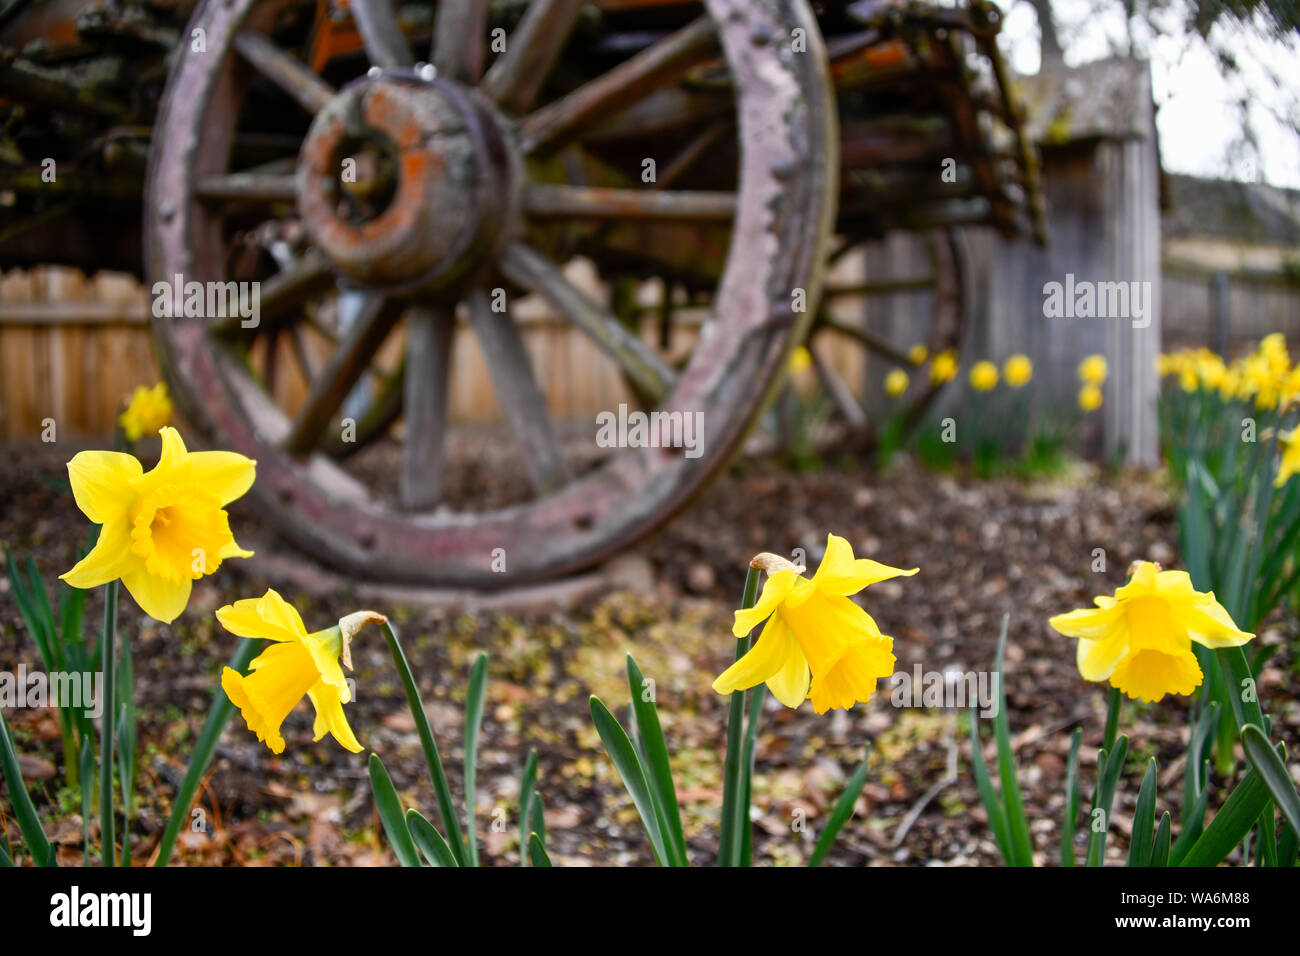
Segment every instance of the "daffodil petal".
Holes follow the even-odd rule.
[[[804,659],[803,654],[789,629],[779,616],[773,616],[764,628],[759,638],[745,655],[725,670],[713,683],[713,689],[721,695],[751,688],[767,681],[788,665],[791,658],[797,656],[800,661]]]
[[[201,451],[190,453],[185,460],[191,479],[218,495],[223,506],[245,494],[255,481],[256,461],[236,453],[224,451]]]
[[[121,577],[123,584],[139,606],[150,616],[163,623],[171,623],[185,610],[192,588],[192,581],[187,578],[175,581],[150,574],[141,562],[126,570]]]
[[[1190,639],[1209,648],[1241,646],[1253,639],[1256,635],[1238,629],[1226,610],[1210,594],[1211,600],[1198,604],[1172,604],[1169,611],[1175,622],[1185,628]]]
[[[258,612],[263,619],[301,637],[305,637],[307,633],[306,629],[298,612],[273,589],[269,589],[259,601]]]
[[[1136,565],[1128,583],[1117,589],[1114,596],[1117,601],[1130,600],[1156,590],[1160,583],[1159,578],[1161,573],[1157,564],[1149,561],[1139,561]]]
[[[766,682],[768,688],[783,705],[790,708],[797,708],[807,698],[811,677],[807,661],[784,620],[778,615],[771,619],[764,631],[764,636],[771,640],[779,636],[773,631],[778,628],[786,634],[785,638],[789,643],[785,652],[786,657],[779,670],[768,678]]]
[[[161,441],[161,449],[160,458],[156,469],[160,470],[177,467],[184,462],[189,454],[183,439],[175,427],[165,426],[159,430]]]
[[[856,593],[866,587],[879,582],[901,576],[911,576],[918,572],[918,568],[907,570],[891,567],[870,559],[855,559],[852,548],[847,540],[834,534],[829,534],[826,552],[812,580],[818,591],[824,594],[844,596]]]
[[[317,711],[313,727],[314,739],[319,741],[327,731],[346,749],[354,753],[362,751],[363,747],[356,739],[343,711],[342,701],[337,690],[324,682],[320,682],[306,693]]]
[[[134,497],[131,481],[142,476],[142,466],[136,458],[128,454],[105,451],[83,451],[74,456],[67,465],[71,487],[78,508],[93,522],[103,524],[120,519],[124,514],[128,504]]]
[[[222,559],[233,558],[246,558],[254,556],[254,552],[240,547],[232,538],[228,543],[221,547],[218,553],[218,557]]]
[[[1079,639],[1076,651],[1077,666],[1083,679],[1091,681],[1100,681],[1109,679],[1118,664],[1129,650],[1127,626],[1116,629],[1112,635],[1097,640]]]
[[[759,624],[770,616],[781,602],[785,600],[802,578],[792,570],[779,570],[767,578],[757,602],[752,608],[734,611],[733,635],[739,638],[747,635]]]
[[[130,525],[123,521],[114,521],[103,525],[96,543],[90,552],[69,571],[59,577],[69,585],[81,589],[88,589],[99,586],[123,576],[124,572],[141,562],[131,552]]]
[[[242,599],[217,610],[216,615],[219,621],[226,630],[238,636],[248,638],[259,638],[281,642],[301,640],[302,635],[276,622],[267,621],[258,612],[263,598]]]
[[[1064,636],[1095,641],[1102,639],[1125,615],[1124,608],[1118,604],[1110,607],[1084,608],[1052,616],[1049,620],[1049,625]]]
[[[343,704],[350,700],[350,691],[338,658],[339,639],[336,632],[335,640],[331,641],[320,634],[308,635],[300,640],[308,651],[323,683],[333,687],[340,696]]]

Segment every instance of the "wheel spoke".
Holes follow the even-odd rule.
[[[483,73],[484,41],[488,3],[483,0],[439,0],[436,8],[431,59],[441,77],[463,83],[477,83]]]
[[[676,378],[673,371],[631,331],[614,316],[572,285],[557,266],[529,247],[518,243],[509,243],[502,252],[501,268],[508,278],[545,299],[592,339],[601,348],[617,360],[628,376],[651,399],[658,402],[670,392]]]
[[[379,294],[368,294],[356,322],[345,335],[312,387],[307,399],[294,421],[285,442],[286,449],[296,454],[304,454],[316,448],[334,416],[366,369],[372,356],[376,354],[401,312]]]
[[[310,356],[301,326],[295,324],[290,328],[291,342],[294,358],[303,379],[309,386],[316,374],[313,361]]]
[[[566,482],[568,474],[547,410],[544,396],[537,382],[519,330],[509,313],[492,311],[486,291],[478,290],[468,300],[470,322],[487,361],[492,380],[504,414],[524,454],[534,487],[541,495],[554,491]]]
[[[389,0],[352,0],[350,8],[361,36],[368,57],[372,65],[383,68],[407,67],[414,64],[409,45],[401,30]]]
[[[195,195],[202,200],[220,202],[251,202],[269,204],[296,201],[295,177],[291,175],[262,174],[243,172],[204,177],[195,184]]]
[[[335,90],[303,63],[281,50],[262,35],[250,33],[240,33],[234,40],[235,48],[257,71],[274,83],[295,100],[308,112],[314,115],[335,95]]]
[[[509,38],[506,51],[496,59],[484,78],[483,88],[503,109],[518,114],[530,108],[569,38],[585,0],[532,0],[519,24]]]
[[[259,295],[259,323],[248,327],[239,315],[226,317],[212,327],[212,334],[219,337],[236,337],[276,329],[302,316],[301,307],[312,297],[328,289],[335,281],[323,256],[312,249],[291,267],[275,274],[261,283]]]
[[[523,152],[530,154],[555,142],[580,125],[589,125],[617,110],[630,105],[651,91],[678,76],[703,55],[713,50],[717,43],[715,27],[710,17],[701,17],[569,94],[529,115],[521,124],[520,135]]]
[[[734,123],[729,120],[723,120],[714,123],[704,129],[676,154],[673,158],[662,170],[655,184],[660,189],[667,189],[680,178],[710,149],[730,131],[734,129]]]
[[[822,300],[853,296],[866,296],[890,293],[928,291],[935,287],[936,279],[932,275],[926,276],[903,277],[870,281],[849,285],[827,287],[823,293]]]
[[[325,446],[328,454],[337,460],[345,460],[375,439],[383,436],[402,413],[405,387],[405,355],[399,366],[383,380],[377,394],[357,421],[354,440],[344,442],[341,435],[332,439]]]
[[[816,373],[830,397],[852,428],[859,429],[866,427],[868,422],[865,412],[847,385],[830,364],[825,361],[810,345],[808,350]]]
[[[404,388],[405,437],[401,480],[402,505],[411,510],[428,510],[439,501],[445,464],[451,358],[455,321],[453,312],[443,308],[416,307],[409,310],[406,321],[407,334]]]
[[[542,184],[530,184],[525,191],[524,204],[527,214],[537,218],[635,219],[698,222],[730,222],[734,217],[736,206],[735,193],[722,191],[669,191]]]
[[[819,318],[818,323],[819,327],[831,330],[855,339],[868,349],[877,353],[895,363],[905,365],[910,364],[910,360],[906,352],[896,347],[886,340],[863,329],[853,327],[829,318]]]

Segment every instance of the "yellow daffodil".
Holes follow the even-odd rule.
[[[327,630],[308,634],[298,612],[275,591],[269,589],[261,599],[245,599],[223,607],[215,613],[220,622],[229,632],[245,638],[260,638],[275,642],[250,663],[251,674],[245,676],[226,666],[222,673],[222,688],[240,710],[250,730],[277,755],[286,748],[280,729],[284,720],[305,695],[315,708],[314,739],[318,741],[328,732],[348,751],[362,751],[344,715],[343,706],[352,699],[339,659],[351,669],[350,642],[355,633],[368,623],[384,623],[386,618],[368,610],[349,615]]]
[[[93,550],[61,578],[75,588],[92,588],[119,578],[142,610],[159,621],[170,623],[183,612],[189,598],[193,581],[216,571],[225,558],[252,556],[235,543],[224,506],[243,495],[254,482],[255,462],[241,455],[222,451],[188,452],[176,429],[163,427],[161,456],[155,468],[145,473],[138,459],[128,454],[103,451],[80,452],[67,465],[76,503],[91,521],[103,525]]]
[[[1077,664],[1082,677],[1090,681],[1106,681],[1131,698],[1157,702],[1167,694],[1189,695],[1202,683],[1203,675],[1191,646],[1193,641],[1209,648],[1240,646],[1255,636],[1240,630],[1211,592],[1197,592],[1185,571],[1162,571],[1157,563],[1143,561],[1133,564],[1129,583],[1117,589],[1114,596],[1096,596],[1096,607],[1076,610],[1050,618],[1050,625],[1063,635],[1078,639]]]
[[[1277,475],[1275,479],[1275,487],[1281,487],[1294,475],[1300,471],[1300,441],[1297,441],[1297,435],[1300,431],[1300,427],[1279,434],[1279,448],[1281,452],[1281,458]]]
[[[936,354],[931,362],[930,373],[930,381],[932,385],[939,385],[947,382],[955,378],[958,372],[958,366],[956,354],[951,349]]]
[[[1291,364],[1285,337],[1281,332],[1275,332],[1264,337],[1261,341],[1258,348],[1258,354],[1263,358],[1274,377],[1284,376],[1290,370]]]
[[[727,694],[766,683],[775,697],[793,709],[809,696],[817,714],[836,708],[850,709],[857,701],[866,702],[874,691],[877,680],[893,673],[892,638],[881,633],[875,621],[848,597],[874,583],[918,572],[889,567],[869,559],[856,559],[848,541],[831,534],[823,560],[810,580],[789,562],[769,553],[757,556],[752,564],[769,572],[761,594],[753,608],[736,611],[733,633],[741,638],[762,622],[767,622],[754,646],[712,684],[717,693]]]
[[[894,398],[901,396],[909,386],[910,380],[908,374],[901,369],[895,368],[888,372],[884,379],[884,389],[887,395]]]
[[[1295,404],[1300,398],[1300,366],[1296,366],[1287,374],[1283,380],[1281,391],[1281,404],[1288,408]]]
[[[1219,386],[1218,390],[1220,399],[1225,402],[1232,400],[1237,393],[1241,386],[1241,374],[1239,368],[1234,365],[1228,368]]]
[[[127,407],[119,417],[119,422],[128,441],[135,442],[145,435],[157,434],[159,430],[170,423],[173,409],[165,383],[160,382],[151,388],[139,385],[135,388]]]
[[[1227,367],[1221,358],[1216,354],[1206,349],[1197,358],[1196,372],[1200,385],[1207,390],[1214,391],[1220,388],[1227,374]]]
[[[928,355],[928,349],[926,345],[918,343],[910,347],[907,354],[909,360],[914,366],[918,366],[925,362]]]
[[[989,391],[996,387],[999,377],[997,366],[992,361],[982,360],[973,365],[969,374],[969,380],[972,387],[981,392]]]
[[[1085,412],[1090,412],[1095,410],[1101,406],[1103,402],[1103,396],[1100,388],[1092,384],[1087,384],[1082,387],[1078,394],[1078,404],[1081,410]]]
[[[1032,362],[1027,355],[1017,354],[1008,358],[1003,365],[1003,375],[1009,387],[1016,388],[1023,387],[1032,380],[1033,372]]]
[[[789,369],[791,374],[798,375],[805,373],[811,368],[813,363],[811,354],[807,348],[803,346],[798,346],[791,354],[789,361]]]
[[[1085,384],[1097,386],[1104,384],[1108,373],[1108,368],[1106,358],[1099,354],[1093,354],[1082,360],[1078,368],[1079,379]]]

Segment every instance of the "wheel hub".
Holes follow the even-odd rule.
[[[339,271],[362,284],[372,286],[449,285],[471,273],[497,245],[516,188],[503,127],[491,107],[467,89],[446,81],[426,81],[411,75],[386,73],[366,78],[342,90],[315,118],[300,153],[296,181],[299,210],[309,235]]]

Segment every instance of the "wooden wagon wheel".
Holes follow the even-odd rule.
[[[322,77],[278,41],[288,3],[204,0],[189,25],[204,36],[203,49],[184,48],[173,68],[153,135],[146,195],[146,269],[150,282],[237,282],[230,223],[261,207],[269,220],[291,207],[306,236],[292,262],[262,282],[259,337],[278,322],[290,328],[306,302],[343,286],[361,305],[320,368],[302,407],[291,415],[274,402],[245,347],[231,347],[232,330],[203,315],[157,318],[154,327],[160,361],[185,413],[214,443],[258,459],[254,499],[284,538],[347,572],[390,580],[495,587],[564,574],[606,557],[666,519],[727,462],[779,376],[791,343],[801,337],[812,314],[792,309],[800,288],[816,303],[837,188],[835,112],[815,18],[802,0],[708,0],[704,15],[550,102],[533,105],[583,5],[575,0],[533,0],[503,53],[485,70],[487,2],[442,0],[436,8],[429,66],[418,63],[386,0],[351,0],[370,66],[349,77]],[[531,242],[530,223],[539,216],[693,222],[732,218],[731,244],[706,326],[685,367],[675,371],[567,279],[560,266]],[[740,163],[734,192],[578,189],[531,180],[532,161],[679,78],[685,70],[719,57],[734,80]],[[645,388],[660,395],[660,411],[705,414],[704,443],[696,459],[670,447],[624,448],[581,477],[571,477],[513,319],[489,306],[491,291],[507,285],[540,294]],[[496,511],[456,512],[438,504],[444,462],[451,327],[458,303],[484,350],[497,393],[538,493],[528,500]],[[400,323],[405,332],[401,501],[387,502],[326,455],[347,395]],[[291,172],[231,166],[231,145],[253,77],[271,81],[312,118]],[[364,168],[360,201],[340,193],[339,161],[350,158]],[[791,54],[792,32],[807,40],[807,53]]]
[[[928,271],[901,276],[869,276],[861,283],[827,283],[807,342],[816,376],[839,420],[860,443],[871,445],[879,436],[867,408],[826,358],[825,341],[837,337],[850,339],[869,354],[910,371],[913,364],[906,345],[901,347],[869,327],[871,297],[926,294],[932,299],[929,327],[916,338],[930,356],[959,348],[967,316],[970,285],[965,249],[959,229],[939,227],[924,234],[929,263]],[[914,429],[947,383],[927,383],[913,390],[897,410],[903,437]],[[867,321],[851,323],[832,317],[829,310],[837,300],[867,301]],[[861,247],[861,242],[847,238],[830,254],[830,264]]]

